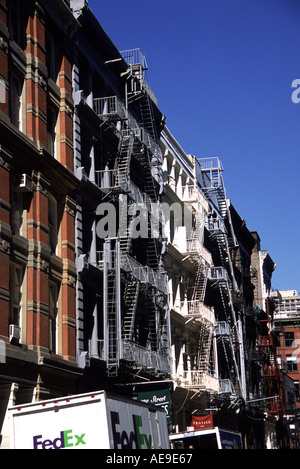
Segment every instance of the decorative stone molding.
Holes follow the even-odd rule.
[[[35,191],[38,191],[42,193],[43,195],[47,196],[48,194],[48,189],[50,185],[50,181],[44,177],[41,173],[33,171],[32,174],[33,187]]]
[[[36,313],[41,313],[45,315],[49,315],[49,306],[39,301],[35,300],[31,300],[27,301],[27,309]]]
[[[4,208],[5,210],[10,211],[11,209],[11,204],[6,201],[2,199],[0,199],[0,207]]]
[[[75,276],[68,274],[64,276],[66,280],[65,284],[66,284],[71,287],[74,288],[75,288],[76,283],[76,279]]]
[[[0,49],[2,49],[7,55],[8,53],[8,41],[6,40],[2,37],[0,39]]]
[[[71,215],[73,217],[75,217],[76,205],[76,201],[75,201],[70,197],[67,195],[65,199],[64,211]]]
[[[76,271],[75,264],[71,261],[67,259],[63,259],[63,265],[64,265],[63,269],[62,283],[69,286],[73,288],[75,288],[76,284]]]
[[[10,171],[10,165],[11,167],[10,163],[7,162],[4,158],[0,156],[0,166],[7,170],[8,171]]]
[[[38,77],[38,83],[42,88],[42,89],[46,91],[47,89],[47,82],[45,78],[39,74]]]
[[[7,254],[11,253],[10,252],[10,244],[5,240],[0,240],[0,250],[1,252],[5,252]]]
[[[9,290],[3,289],[5,288],[0,287],[0,299],[8,302],[10,298],[10,294]]]

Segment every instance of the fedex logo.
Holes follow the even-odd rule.
[[[141,416],[137,415],[132,415],[133,430],[128,435],[129,429],[122,431],[120,423],[119,413],[111,411],[110,413],[111,415],[112,431],[114,444],[114,449],[134,449],[132,448],[141,449],[145,448],[150,450],[152,446],[152,436],[150,433],[149,435],[142,433],[142,420]]]
[[[68,430],[66,431],[61,431],[59,436],[53,440],[49,439],[43,439],[43,435],[38,435],[33,437],[33,449],[59,449],[75,447],[80,445],[84,445],[87,443],[84,441],[85,433],[78,435],[73,434],[72,430]]]

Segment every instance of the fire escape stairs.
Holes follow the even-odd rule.
[[[147,241],[147,259],[149,267],[150,267],[154,270],[156,270],[159,266],[160,254],[158,246],[158,240],[155,238],[150,237]]]
[[[203,303],[204,301],[206,289],[207,281],[206,269],[201,265],[199,263],[196,275],[195,282],[189,314],[189,315],[196,316],[199,310],[199,303]]]
[[[127,213],[121,212],[120,217],[120,224],[126,229],[124,230],[123,230],[119,233],[120,251],[125,254],[129,254],[131,245],[133,229],[134,225],[134,220],[130,219],[131,220],[127,220]]]
[[[108,343],[107,366],[107,373],[109,377],[116,377],[118,373],[119,362],[118,353],[118,336],[117,329],[118,331],[117,316],[117,306],[116,283],[116,277],[115,272],[113,267],[108,273],[107,280],[107,315],[108,337]]]
[[[214,189],[220,210],[220,213],[223,219],[225,218],[227,211],[227,207],[226,196],[224,186],[220,169],[213,169],[211,172],[211,180],[212,186]]]
[[[123,334],[124,340],[131,341],[133,336],[134,328],[135,314],[136,310],[139,291],[140,281],[132,281],[126,284],[124,299],[126,307],[126,314],[124,318],[123,325]]]
[[[200,329],[198,347],[198,370],[202,373],[208,372],[209,366],[210,354],[213,335],[213,328],[208,326],[203,322]]]
[[[147,313],[148,320],[149,334],[149,339],[151,346],[151,350],[157,350],[159,345],[158,336],[158,329],[159,325],[157,324],[157,320],[158,306],[157,308],[155,297],[152,291],[152,295],[146,294],[145,308]]]
[[[157,139],[155,129],[155,122],[154,120],[152,104],[148,93],[145,91],[142,96],[142,97],[139,102],[140,104],[140,110],[143,124],[145,128],[149,133],[150,137],[152,138],[155,143]]]
[[[203,213],[199,212],[197,212],[195,219],[195,223],[193,231],[190,250],[193,252],[198,252],[199,246],[203,245],[204,227],[204,217]]]
[[[117,162],[117,174],[116,185],[122,187],[127,185],[130,169],[130,163],[133,150],[133,145],[134,139],[133,135],[129,134],[130,135],[121,135],[118,151]]]
[[[151,169],[151,162],[150,160],[151,156],[151,152],[146,146],[143,142],[135,142],[133,149],[133,153],[135,157],[139,162],[141,166],[142,177],[145,189],[145,193],[150,197],[153,202],[156,202],[158,198],[157,188],[155,184]]]

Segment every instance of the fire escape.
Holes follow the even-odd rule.
[[[285,414],[284,405],[282,383],[282,377],[277,360],[277,354],[276,350],[277,348],[274,337],[271,330],[270,313],[270,307],[269,300],[267,297],[266,302],[266,309],[265,318],[259,319],[260,331],[258,338],[258,349],[262,354],[263,358],[262,363],[262,382],[264,386],[264,393],[267,399],[264,401],[265,411],[275,417]]]
[[[141,51],[138,49],[121,53],[128,66],[127,72],[123,74],[126,80],[125,104],[116,96],[94,99],[94,109],[101,121],[102,128],[112,127],[119,142],[113,167],[107,167],[96,172],[96,183],[103,193],[105,200],[117,200],[119,209],[119,227],[117,237],[104,240],[103,251],[98,253],[98,263],[103,269],[103,309],[104,313],[103,338],[103,357],[106,362],[108,376],[117,378],[121,364],[157,375],[170,373],[169,354],[169,342],[168,311],[166,307],[167,283],[165,273],[161,267],[161,238],[150,235],[145,241],[145,258],[142,263],[133,256],[133,234],[136,209],[140,209],[146,214],[149,234],[150,230],[149,217],[155,217],[154,209],[159,203],[159,190],[153,174],[153,168],[157,171],[161,161],[160,147],[157,141],[156,128],[149,89],[145,79],[146,61]],[[138,166],[143,184],[143,189],[131,180],[131,164],[133,159]],[[133,107],[141,122],[129,111]]]
[[[203,244],[205,221],[205,213],[202,208],[199,199],[199,192],[197,188],[193,186],[187,186],[184,198],[185,202],[194,214],[194,221],[191,236],[187,241],[187,246],[185,256],[194,265],[195,271],[195,278],[192,290],[191,298],[188,304],[188,313],[186,317],[186,325],[192,320],[198,327],[198,343],[196,357],[193,361],[193,365],[187,385],[189,387],[196,390],[205,389],[211,392],[219,392],[218,381],[216,375],[216,371],[213,364],[214,360],[214,315],[212,310],[205,303],[205,299],[208,275],[209,265],[208,261],[205,257],[203,250]]]
[[[223,386],[231,393],[246,398],[246,382],[244,356],[244,351],[242,322],[234,308],[232,293],[238,291],[238,286],[236,281],[231,257],[230,248],[238,245],[236,240],[227,203],[225,188],[222,174],[223,168],[218,157],[215,158],[207,158],[199,160],[205,183],[204,192],[215,208],[215,212],[219,212],[219,216],[208,218],[206,226],[210,234],[210,239],[216,244],[217,248],[220,265],[215,266],[208,268],[208,276],[212,288],[218,291],[221,304],[221,312],[216,315],[216,326],[215,331],[218,343],[223,351],[223,355],[227,366],[227,378],[221,379],[220,382],[221,392]],[[226,220],[230,229],[226,229]]]

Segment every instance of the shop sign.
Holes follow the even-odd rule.
[[[167,414],[167,422],[169,423],[171,420],[171,404],[170,393],[169,389],[162,389],[164,390],[159,390],[140,392],[138,391],[134,393],[133,398],[148,404],[161,407],[164,409]]]
[[[194,427],[195,430],[207,429],[208,428],[213,428],[213,413],[212,415],[211,413],[204,416],[192,416],[191,426]]]

